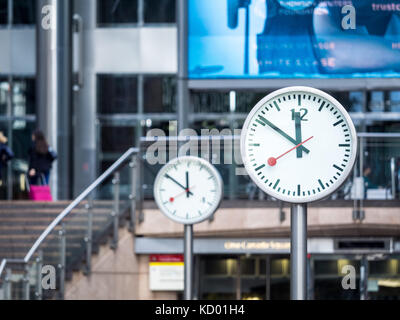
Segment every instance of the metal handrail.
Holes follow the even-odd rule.
[[[67,207],[60,213],[46,229],[39,237],[26,255],[24,259],[26,263],[30,260],[33,255],[44,240],[64,218],[74,209],[94,190],[100,185],[124,163],[128,158],[134,154],[139,152],[139,149],[135,148],[131,148],[127,151],[112,165],[87,188]]]
[[[0,278],[7,264],[25,264],[25,261],[22,259],[11,259],[3,258],[0,264]]]
[[[0,277],[1,277],[3,270],[4,270],[7,263],[7,259],[3,259],[0,265]]]
[[[7,264],[12,263],[10,262],[28,263],[36,251],[49,234],[53,231],[58,224],[67,216],[89,195],[100,185],[116,171],[122,164],[128,160],[130,156],[139,152],[139,148],[130,148],[115,162],[73,201],[52,221],[35,242],[26,255],[23,260],[2,259],[0,266],[0,278]]]

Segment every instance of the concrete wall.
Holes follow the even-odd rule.
[[[134,253],[133,235],[126,230],[121,230],[119,243],[116,251],[111,250],[108,246],[102,247],[99,254],[93,258],[93,263],[92,274],[88,277],[83,275],[81,272],[75,273],[71,282],[67,283],[65,296],[66,300],[137,300],[148,299],[152,300],[163,299],[167,299],[176,300],[177,296],[175,292],[152,292],[149,288],[149,256],[136,256]]]
[[[400,236],[400,207],[386,207],[364,208],[366,218],[362,222],[353,220],[352,207],[308,207],[308,236],[320,236]],[[206,221],[194,226],[194,231],[197,236],[236,237],[289,237],[290,227],[290,208],[284,208],[286,219],[281,222],[279,208],[244,208],[237,207],[235,208],[220,208],[216,213],[213,222]],[[137,226],[136,234],[143,236],[182,236],[184,227],[166,218],[158,209],[144,209],[144,221]]]

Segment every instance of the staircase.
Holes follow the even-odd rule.
[[[91,256],[99,251],[100,246],[109,243],[113,249],[117,249],[118,237],[118,229],[128,222],[133,226],[134,219],[133,215],[136,209],[135,200],[136,181],[135,177],[136,149],[130,149],[78,197],[72,202],[63,201],[47,203],[42,203],[27,201],[0,201],[0,299],[63,299],[64,295],[65,281],[71,280],[74,272],[81,271],[89,275],[91,268]],[[55,278],[55,289],[42,287],[42,279],[47,273],[42,271],[44,266],[53,267]]]

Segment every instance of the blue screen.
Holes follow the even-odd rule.
[[[388,0],[333,0],[329,1],[317,0],[188,0],[189,6],[188,51],[188,61],[189,79],[234,78],[394,78],[400,76],[400,0]]]

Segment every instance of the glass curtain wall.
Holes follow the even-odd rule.
[[[374,200],[384,200],[397,198],[400,190],[400,140],[390,136],[390,134],[400,134],[400,128],[398,124],[400,118],[400,91],[378,91],[338,92],[332,91],[328,92],[339,101],[349,112],[359,133],[386,133],[387,137],[364,139],[362,156],[362,160],[356,164],[354,175],[362,177],[366,181],[371,183],[364,188],[373,190],[365,193],[365,199]],[[240,129],[253,106],[262,98],[271,92],[269,91],[261,92],[243,91],[229,92],[211,91],[196,91],[191,93],[192,111],[190,117],[192,126],[200,135],[201,129],[214,128],[219,132],[234,133],[234,129]],[[269,198],[246,176],[229,175],[229,166],[221,168],[221,174],[229,186],[225,195],[230,195],[230,198],[241,198],[265,200]],[[338,192],[330,198],[334,200],[340,199],[347,200],[352,199],[352,192],[354,188],[353,179],[349,179]],[[393,172],[391,163],[395,163],[396,187],[396,194],[387,196],[391,190]]]
[[[23,76],[15,74],[12,72],[5,74],[0,74],[0,129],[8,140],[7,145],[11,148],[15,155],[14,159],[1,167],[0,199],[27,199],[26,180],[26,175],[28,164],[28,149],[31,144],[31,136],[36,124],[35,80],[34,75],[30,76]],[[36,0],[0,0],[0,28],[9,30],[14,29],[29,28],[33,28],[36,21]],[[13,56],[10,52],[10,60],[7,64],[12,67],[12,60]],[[9,37],[9,42],[13,41],[13,37]],[[11,42],[9,48],[13,47]]]
[[[36,118],[35,114],[36,110],[35,103],[35,80],[31,78],[16,78],[9,77],[5,78],[0,78],[0,129],[8,140],[7,145],[14,151],[15,158],[6,164],[6,166],[2,165],[0,199],[27,199],[26,182],[26,175],[28,167],[28,150],[31,144],[31,137],[32,133],[35,129]]]
[[[170,127],[176,119],[176,82],[175,75],[163,74],[97,74],[97,135],[98,139],[97,143],[99,168],[102,172],[123,153],[130,147],[140,145],[140,138],[154,128],[162,129],[168,134]],[[102,28],[141,28],[149,26],[174,25],[176,21],[175,13],[176,9],[176,0],[97,0],[97,27]],[[150,166],[146,166],[147,173],[143,175],[143,183],[144,189],[154,181],[157,170]]]
[[[118,158],[124,152],[131,147],[140,145],[140,138],[147,135],[151,129],[162,129],[167,136],[176,118],[176,81],[173,75],[129,75],[103,74],[97,76],[98,106],[97,110],[98,124],[98,143],[100,170],[103,171]],[[143,185],[147,186],[153,183],[157,170],[145,164],[143,178]]]

